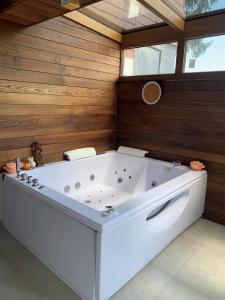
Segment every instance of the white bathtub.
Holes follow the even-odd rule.
[[[82,298],[88,300],[102,300],[108,299],[184,230],[202,216],[204,206],[207,176],[205,171],[195,172],[184,166],[175,166],[171,163],[145,158],[139,158],[122,154],[112,151],[95,157],[83,159],[71,162],[62,162],[38,168],[27,173],[40,181],[40,186],[34,187],[25,181],[9,176],[4,176],[3,187],[3,226],[54,272]],[[105,206],[111,205],[114,209],[107,216]]]

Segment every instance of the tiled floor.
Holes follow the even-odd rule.
[[[153,261],[149,264],[115,295],[110,300],[203,300],[213,299],[220,300],[225,300],[225,227],[203,219],[201,219],[181,235],[171,244]],[[46,300],[81,300],[74,293],[20,244],[13,238],[0,226],[0,300],[37,300],[41,299]]]

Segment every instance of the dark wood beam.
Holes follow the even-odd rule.
[[[94,4],[103,0],[80,0],[81,7],[84,7],[89,5]]]
[[[173,42],[176,41],[181,38],[181,33],[171,28],[170,26],[166,25],[162,25],[160,26],[151,28],[139,31],[123,34],[122,44],[122,48],[127,48],[138,47],[156,44]]]
[[[221,13],[218,13],[212,14],[205,16],[203,16],[189,20],[186,21],[185,30],[184,34],[186,39],[191,38],[195,38],[201,36],[207,36],[214,35],[225,34],[225,25],[224,27],[225,21],[225,12]]]
[[[4,0],[0,1],[0,12],[1,12],[14,6],[19,4],[23,2],[25,0]]]
[[[176,41],[183,39],[183,40],[201,37],[208,36],[216,35],[225,34],[225,13],[220,13],[218,14],[203,16],[199,17],[190,19],[186,21],[185,28],[184,32],[178,32],[167,25],[163,25],[156,27],[134,32],[123,34],[122,47],[123,49],[128,48],[145,46]]]
[[[0,10],[5,8],[10,5],[16,2],[16,0],[4,0],[0,2]]]
[[[118,32],[91,18],[75,10],[65,14],[64,17],[65,17],[84,26],[93,30],[103,35],[120,43],[122,42],[122,35]]]
[[[62,7],[63,7],[69,10],[75,10],[79,8],[87,6],[101,1],[103,0],[61,0],[61,3]]]

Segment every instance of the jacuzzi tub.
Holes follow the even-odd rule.
[[[82,298],[88,300],[102,300],[108,299],[184,230],[202,216],[204,206],[207,176],[205,171],[195,172],[184,166],[174,166],[173,164],[148,158],[140,158],[111,151],[104,154],[71,162],[62,162],[34,169],[27,174],[39,180],[39,185],[35,187],[31,184],[11,176],[4,176],[3,187],[3,226],[54,272]],[[106,206],[112,206],[112,210],[106,210]]]

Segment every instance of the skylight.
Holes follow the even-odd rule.
[[[156,24],[164,22],[158,17],[144,6],[137,0],[104,0],[80,9],[79,10],[80,12],[113,29],[121,33],[135,29],[137,29]]]

